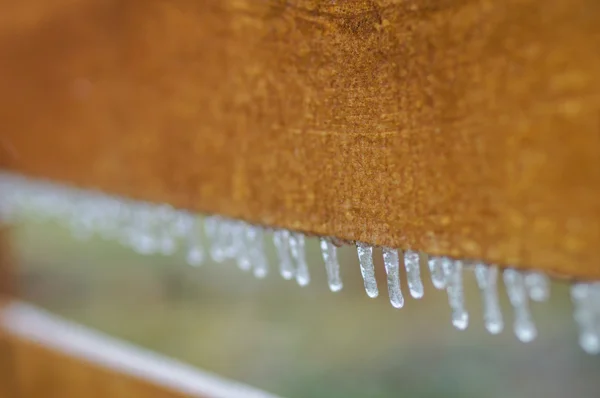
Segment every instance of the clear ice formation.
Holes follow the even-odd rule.
[[[364,283],[365,290],[368,296],[372,298],[377,297],[379,293],[375,276],[375,272],[373,260],[373,247],[367,244],[358,241],[356,244],[361,273]]]
[[[423,297],[424,293],[424,288],[421,280],[420,273],[420,260],[419,253],[415,251],[409,250],[404,251],[404,262],[407,276],[407,280],[409,288],[410,293],[413,298],[419,299]]]
[[[579,343],[583,350],[590,354],[600,354],[600,282],[593,283],[576,283],[571,286],[571,297],[575,308],[574,315],[575,320],[579,327]]]
[[[466,329],[468,325],[469,317],[468,313],[465,308],[464,292],[463,285],[463,262],[456,260],[450,260],[448,259],[443,262],[443,267],[446,280],[446,289],[451,310],[451,317],[453,326],[460,330]]]
[[[512,269],[505,269],[503,273],[505,288],[514,312],[514,321],[513,326],[514,332],[518,339],[524,342],[532,341],[537,335],[537,330],[531,316],[528,303],[529,297],[525,283],[525,277],[522,272]]]
[[[67,224],[75,238],[85,240],[97,236],[103,239],[116,241],[143,255],[172,255],[177,252],[182,252],[188,265],[199,266],[208,258],[217,263],[236,263],[241,270],[250,271],[258,278],[264,278],[270,270],[265,244],[271,241],[277,254],[277,263],[281,277],[294,280],[303,287],[311,281],[306,255],[306,237],[301,233],[284,229],[270,230],[241,221],[218,216],[199,216],[164,205],[159,205],[105,195],[99,192],[78,190],[42,181],[37,181],[6,173],[0,173],[0,223],[9,225],[27,218],[33,221],[51,219]],[[472,264],[442,256],[429,256],[427,262],[433,287],[447,292],[451,313],[452,324],[459,329],[468,328],[469,316],[465,306],[463,273],[473,269],[482,300],[484,324],[489,333],[496,334],[503,330],[504,322],[499,300],[498,267],[481,263]],[[513,311],[513,330],[518,339],[525,342],[534,339],[538,335],[529,310],[529,301],[542,302],[548,300],[550,293],[550,280],[544,273],[506,269],[502,273],[505,289]],[[575,321],[579,327],[579,344],[589,354],[600,354],[600,282],[573,284],[571,290]],[[401,289],[401,255],[410,294],[413,298],[422,298],[424,289],[420,274],[420,260],[424,254],[410,250],[403,252],[395,248],[382,247],[389,299],[394,308],[404,307],[404,299]],[[340,267],[334,238],[320,237],[320,247],[329,289],[338,292],[343,286],[340,275]],[[365,289],[369,298],[379,295],[373,260],[373,245],[357,241],[356,247]]]
[[[263,229],[259,227],[246,224],[245,229],[246,248],[248,251],[248,258],[250,265],[253,269],[253,274],[258,278],[265,278],[268,272],[268,262],[264,246],[264,236]]]
[[[484,316],[484,324],[489,333],[493,334],[497,334],[502,331],[504,326],[502,314],[499,302],[497,285],[498,273],[498,267],[493,265],[489,266],[482,264],[476,264],[474,269],[476,280],[482,296]]]
[[[198,266],[202,264],[205,256],[203,246],[202,246],[199,234],[200,232],[199,220],[195,217],[190,217],[188,223],[189,224],[188,229],[187,236],[188,244],[186,256],[186,262],[190,265],[194,266]]]
[[[294,278],[295,274],[291,258],[290,248],[289,243],[290,231],[284,230],[277,230],[273,232],[273,242],[277,252],[279,263],[280,269],[280,273],[283,278],[287,280]]]
[[[549,298],[550,294],[550,281],[547,275],[540,272],[527,272],[524,277],[525,285],[530,299],[534,301],[540,302],[544,302]]]
[[[340,266],[337,257],[337,247],[333,244],[329,238],[320,238],[320,244],[322,255],[323,260],[325,264],[327,279],[328,284],[331,291],[334,292],[340,291],[343,287],[340,275]]]
[[[428,266],[430,270],[431,278],[433,286],[437,289],[442,290],[446,288],[446,275],[444,271],[444,262],[451,261],[447,258],[438,256],[430,256],[428,262]]]
[[[291,232],[289,236],[289,246],[291,250],[292,257],[296,263],[296,279],[297,283],[301,286],[307,286],[310,282],[310,276],[308,266],[305,255],[305,238],[303,234],[295,232]]]
[[[276,249],[280,266],[280,272],[283,278],[287,280],[295,278],[297,283],[301,286],[305,286],[309,284],[310,278],[308,267],[305,256],[305,239],[303,234],[286,230],[277,230],[273,232],[273,242]]]
[[[383,258],[387,277],[388,293],[390,302],[394,308],[402,308],[404,305],[404,298],[400,288],[399,265],[399,257],[398,250],[386,247],[383,248]]]

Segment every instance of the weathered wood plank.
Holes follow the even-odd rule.
[[[179,0],[24,0],[7,6],[0,23],[0,160],[10,170],[195,210],[219,213],[255,222],[386,245],[485,260],[503,265],[531,266],[568,277],[599,279],[600,199],[600,3],[594,0],[423,1],[365,0],[332,1]]]

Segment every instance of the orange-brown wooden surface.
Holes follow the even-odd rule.
[[[16,390],[15,370],[12,346],[8,337],[4,330],[0,326],[0,398],[14,398],[19,397]],[[4,301],[0,298],[0,312]]]
[[[0,163],[10,170],[198,211],[218,213],[254,222],[349,239],[540,269],[568,277],[600,278],[597,250],[600,239],[600,3],[595,0],[418,0],[326,0],[58,0],[3,0],[0,7]]]
[[[96,397],[100,398],[111,397],[119,398],[180,397],[185,395],[164,388],[154,384],[150,381],[138,379],[122,374],[115,370],[88,363],[82,360],[68,356],[63,353],[29,342],[16,336],[8,335],[0,329],[0,342],[3,350],[0,356],[0,368],[3,372],[0,376],[0,398],[65,398]]]
[[[12,352],[12,347],[6,334],[0,325],[0,398],[11,398],[16,397],[15,392],[14,367]],[[9,299],[9,294],[13,292],[12,283],[12,268],[10,265],[7,235],[6,230],[0,227],[0,316],[4,305]]]
[[[9,230],[1,226],[0,227],[0,301],[14,295],[16,292],[16,284],[14,278],[14,262],[12,259],[10,248],[9,234]]]

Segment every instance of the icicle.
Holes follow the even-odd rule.
[[[514,311],[514,332],[518,339],[523,342],[529,342],[536,338],[537,332],[536,328],[532,320],[528,305],[528,297],[523,276],[520,272],[513,269],[505,269],[503,274],[506,291]]]
[[[373,247],[364,243],[360,242],[356,242],[357,251],[360,267],[361,272],[364,282],[365,291],[369,297],[373,298],[377,297],[379,293],[378,291],[377,282],[375,278],[375,273],[372,252],[373,254]]]
[[[159,245],[155,236],[151,233],[151,229],[149,225],[147,214],[147,209],[141,206],[136,209],[130,209],[126,239],[127,244],[140,254],[147,255],[155,254],[159,249]]]
[[[175,210],[171,206],[163,205],[159,206],[154,206],[151,210],[152,214],[152,218],[150,221],[152,229],[157,236],[160,252],[165,255],[170,255],[174,254],[177,248],[172,226],[176,218]]]
[[[267,275],[268,263],[264,248],[264,232],[261,228],[218,216],[206,217],[203,224],[209,244],[206,255],[201,244],[198,220],[191,214],[171,207],[106,195],[97,192],[80,190],[0,172],[0,225],[10,225],[23,221],[57,221],[70,228],[76,238],[81,239],[93,236],[114,240],[144,255],[159,253],[171,255],[182,242],[187,262],[192,265],[200,265],[207,254],[217,262],[235,258],[242,269],[252,269],[257,278]],[[542,273],[506,270],[503,275],[509,299],[514,309],[514,332],[521,341],[529,341],[537,335],[529,309],[529,301],[543,301],[549,299],[550,285],[548,277]],[[580,344],[587,353],[600,353],[600,282],[575,284],[570,292],[575,306],[574,316],[580,329],[579,338]],[[463,330],[468,324],[468,314],[465,308],[462,281],[462,263],[443,257],[430,256],[428,263],[433,284],[438,289],[446,289],[452,311],[452,321],[455,327]],[[287,231],[276,231],[274,239],[281,264],[281,272],[287,280],[295,277],[300,286],[308,284],[310,279],[305,256],[305,236]],[[497,285],[498,269],[480,264],[475,266],[477,282],[483,298],[485,325],[489,333],[499,333],[504,326],[498,299]],[[399,309],[404,303],[399,276],[399,251],[384,247],[383,252],[390,302]],[[320,243],[330,289],[336,292],[342,288],[335,238],[322,238]],[[378,291],[374,276],[372,248],[359,242],[357,251],[368,296],[377,296]],[[411,296],[418,298],[424,294],[419,271],[419,253],[408,251],[403,254]]]
[[[331,291],[336,292],[341,290],[343,286],[340,276],[340,268],[337,257],[337,249],[335,245],[327,238],[320,238],[320,244],[322,255],[325,265],[327,274],[328,284]]]
[[[450,305],[452,312],[452,324],[458,329],[462,330],[467,329],[469,317],[464,305],[464,296],[462,274],[463,265],[461,261],[444,258],[443,263],[443,267],[446,278],[447,284],[446,288]]]
[[[244,271],[249,271],[251,268],[250,252],[252,248],[250,244],[248,244],[247,239],[247,234],[246,232],[249,225],[241,222],[231,226],[232,243],[235,247],[235,255],[236,262],[239,268]]]
[[[404,299],[400,288],[399,269],[399,258],[398,251],[395,249],[384,247],[383,249],[383,258],[387,276],[388,292],[391,304],[396,308],[402,308],[404,304]]]
[[[478,285],[481,292],[483,302],[484,318],[485,326],[489,333],[493,334],[497,334],[501,332],[503,328],[503,320],[498,298],[497,282],[498,270],[497,266],[487,266],[483,264],[477,264],[475,267],[475,274]]]
[[[237,251],[236,243],[234,239],[235,229],[235,225],[232,221],[215,216],[205,218],[205,229],[206,235],[211,243],[209,253],[214,262],[221,263],[228,259],[235,258]]]
[[[292,257],[293,257],[296,263],[296,281],[300,286],[304,286],[308,285],[310,281],[310,277],[308,267],[306,262],[305,253],[305,239],[304,235],[300,233],[296,233],[292,232],[289,237],[289,246],[291,250]]]
[[[579,343],[583,350],[590,354],[600,354],[600,283],[576,283],[571,288],[571,295],[575,308],[574,317],[579,327]]]
[[[238,244],[237,237],[244,234],[240,234],[240,230],[243,231],[243,226],[245,223],[228,219],[224,219],[221,226],[220,231],[221,235],[221,239],[223,243],[225,258],[228,259],[237,259],[238,253],[240,249]]]
[[[278,230],[273,232],[273,241],[278,255],[280,267],[280,273],[284,279],[289,280],[294,277],[294,272],[293,265],[291,261],[290,254],[289,240],[290,232],[286,230]]]
[[[260,278],[264,278],[268,272],[268,264],[264,246],[264,236],[262,228],[254,226],[247,225],[245,231],[246,248],[248,249],[248,257],[254,273],[255,277]]]
[[[201,265],[204,259],[204,254],[199,244],[195,244],[195,245],[189,247],[187,253],[186,257],[186,261],[189,265],[193,266],[197,266]]]
[[[411,296],[414,298],[418,299],[422,298],[424,294],[424,290],[420,275],[420,266],[419,253],[411,250],[407,250],[404,254],[404,262],[407,275],[407,280]]]
[[[446,278],[444,272],[443,263],[444,265],[445,258],[437,256],[430,256],[428,261],[428,265],[430,270],[432,283],[436,289],[441,290],[446,287]]]
[[[525,275],[525,284],[530,298],[535,301],[540,302],[546,301],[550,295],[550,282],[548,277],[544,274],[540,272],[527,272]]]
[[[218,241],[218,233],[220,222],[218,216],[207,216],[204,220],[204,228],[206,236],[208,240],[209,246],[209,252],[211,259],[215,262],[219,263],[224,261],[223,249]]]
[[[187,263],[192,266],[197,266],[201,265],[204,260],[204,251],[201,244],[199,237],[199,231],[198,220],[192,217],[187,221],[189,225],[187,233],[188,244],[186,258]]]

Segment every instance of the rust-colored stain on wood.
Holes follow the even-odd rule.
[[[0,163],[7,169],[122,195],[319,234],[523,267],[533,266],[562,276],[599,279],[600,203],[600,3],[594,0],[464,0],[376,1],[132,0],[24,0],[4,3],[0,26]]]

